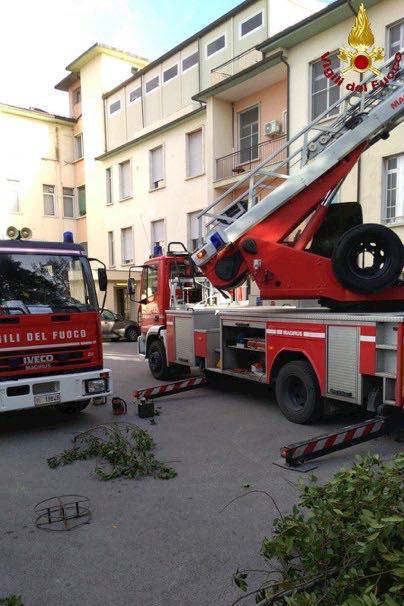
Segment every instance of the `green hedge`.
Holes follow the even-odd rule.
[[[268,568],[260,571],[238,570],[234,576],[234,581],[243,593],[234,603],[242,601],[248,597],[260,605],[317,606],[401,606],[404,602],[404,529],[403,506],[404,453],[400,453],[390,464],[382,464],[378,456],[362,457],[351,469],[339,471],[327,484],[319,485],[313,475],[309,483],[300,487],[300,500],[290,514],[275,519],[272,537],[263,539],[261,552]]]

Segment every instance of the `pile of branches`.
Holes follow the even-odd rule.
[[[21,596],[14,595],[10,595],[10,596],[4,598],[0,598],[0,606],[23,606],[23,603],[21,599]]]
[[[47,460],[48,466],[53,469],[81,460],[96,458],[98,462],[93,473],[103,480],[110,480],[122,477],[133,479],[149,476],[160,479],[170,479],[176,476],[176,471],[165,463],[156,459],[152,451],[155,447],[155,443],[147,431],[133,424],[127,423],[105,423],[78,434],[73,439],[73,446],[57,456],[52,457]]]
[[[261,553],[268,567],[263,570],[240,570],[234,576],[234,582],[243,593],[234,603],[238,603],[248,597],[255,598],[255,603],[266,606],[400,606],[404,599],[404,532],[403,499],[404,453],[400,453],[390,464],[382,464],[378,456],[369,456],[359,459],[352,469],[339,471],[327,484],[319,485],[313,475],[308,485],[301,486],[299,502],[288,515],[281,515],[275,520],[272,537],[263,539]],[[251,590],[251,577],[253,575],[262,575],[260,584]]]

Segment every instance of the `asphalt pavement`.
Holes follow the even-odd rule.
[[[282,511],[287,512],[296,500],[297,490],[295,485],[302,475],[273,466],[282,446],[348,423],[353,420],[335,415],[312,427],[293,425],[283,417],[263,385],[245,384],[229,379],[218,384],[155,401],[162,409],[156,425],[139,418],[130,398],[133,389],[158,384],[150,376],[146,364],[137,357],[135,343],[106,343],[106,365],[113,370],[116,395],[123,397],[130,404],[128,414],[120,419],[136,423],[149,431],[157,444],[156,456],[175,467],[178,477],[165,481],[152,479],[101,481],[92,475],[94,461],[82,461],[54,470],[48,468],[46,459],[68,448],[75,434],[101,422],[114,420],[110,406],[90,407],[77,416],[65,416],[51,409],[2,414],[0,428],[0,597],[21,593],[25,606],[228,606],[239,595],[230,578],[237,568],[263,567],[259,552],[262,539],[270,534],[275,512],[268,498],[260,493],[246,494],[249,490],[265,490],[274,497]],[[80,494],[90,498],[92,522],[70,532],[45,532],[34,527],[34,505],[43,499],[62,494]],[[324,457],[315,473],[324,482],[337,470],[351,465],[356,453],[378,452],[388,460],[401,446],[386,437]],[[227,506],[234,498],[245,495]]]

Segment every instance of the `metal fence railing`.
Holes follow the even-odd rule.
[[[216,159],[216,168],[215,179],[216,181],[228,178],[249,172],[260,162],[271,155],[275,153],[274,163],[284,159],[286,152],[283,146],[285,139],[285,134],[277,137],[260,143],[252,147],[240,149],[235,152]],[[280,154],[275,154],[278,149]]]

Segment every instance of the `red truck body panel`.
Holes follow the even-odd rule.
[[[102,368],[103,363],[102,352],[102,347],[100,339],[99,314],[93,310],[92,312],[40,314],[20,315],[0,314],[0,379],[22,378],[29,376],[57,374],[68,372]]]

